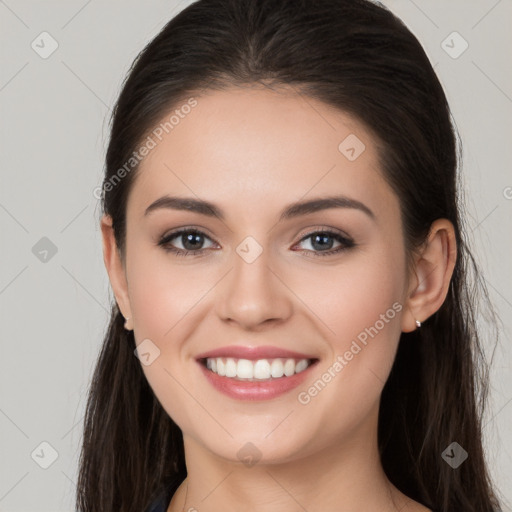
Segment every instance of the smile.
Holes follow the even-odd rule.
[[[203,374],[214,389],[233,399],[250,401],[269,400],[289,392],[303,383],[319,360],[315,359],[303,359],[283,358],[251,360],[221,357],[215,358],[205,358],[197,361]]]
[[[204,361],[207,368],[217,375],[247,381],[259,381],[292,376],[303,371],[311,365],[314,360],[302,359],[298,360],[291,358],[287,358],[261,359],[254,361],[247,359],[225,358],[217,357],[219,358],[206,358]]]

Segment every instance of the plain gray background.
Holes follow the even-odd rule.
[[[174,14],[190,3],[169,0],[108,2],[97,0],[46,1],[0,0],[1,65],[0,70],[1,168],[0,197],[1,256],[0,269],[1,346],[0,365],[0,511],[74,511],[74,492],[86,394],[107,321],[112,294],[103,264],[98,220],[100,207],[92,192],[101,182],[110,111],[124,77],[134,57]],[[492,373],[490,408],[484,432],[493,477],[509,503],[502,510],[512,510],[512,386],[510,333],[512,312],[511,245],[512,188],[511,155],[512,72],[510,63],[512,0],[450,1],[390,0],[383,2],[399,15],[423,44],[446,91],[463,142],[466,203],[474,253],[481,264],[492,299],[504,323]],[[46,57],[54,43],[58,49]]]

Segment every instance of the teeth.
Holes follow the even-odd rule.
[[[283,376],[284,374],[284,368],[283,363],[279,360],[277,359],[272,362],[271,367],[271,376],[274,378],[279,378]]]
[[[225,358],[206,358],[206,364],[207,368],[221,376],[251,381],[264,380],[268,380],[272,378],[280,378],[284,376],[288,377],[305,370],[312,362],[306,358],[300,360],[279,358],[270,360],[262,359],[255,361],[245,359]]]
[[[298,373],[302,372],[304,370],[308,367],[308,361],[303,359],[298,362],[295,368],[295,372]]]
[[[228,358],[225,365],[225,376],[228,377],[236,377],[237,373],[237,365],[234,359]]]
[[[254,378],[259,379],[269,379],[271,376],[271,366],[268,360],[259,360],[253,365],[254,369]]]

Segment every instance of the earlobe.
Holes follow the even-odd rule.
[[[453,225],[448,219],[439,219],[432,223],[429,235],[424,247],[417,258],[405,307],[405,312],[402,318],[402,332],[411,332],[417,328],[416,321],[423,322],[437,311],[443,303],[447,295],[456,261],[457,251],[455,233]]]
[[[101,220],[100,224],[101,228],[103,247],[103,256],[104,262],[115,297],[119,308],[123,316],[128,319],[132,318],[128,294],[127,284],[124,266],[120,256],[115,238],[111,217],[105,214]]]

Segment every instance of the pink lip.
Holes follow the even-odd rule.
[[[198,363],[203,373],[212,386],[219,391],[231,398],[252,401],[273,399],[299,386],[305,379],[309,377],[318,360],[315,361],[303,371],[295,374],[289,377],[282,377],[259,382],[257,381],[251,382],[220,376],[208,369],[200,362]]]
[[[261,346],[257,347],[241,346],[226,346],[221,348],[212,350],[201,354],[196,357],[196,360],[208,358],[227,357],[238,359],[258,360],[259,359],[290,358],[299,360],[302,359],[315,359],[314,356],[288,350],[273,346]]]

